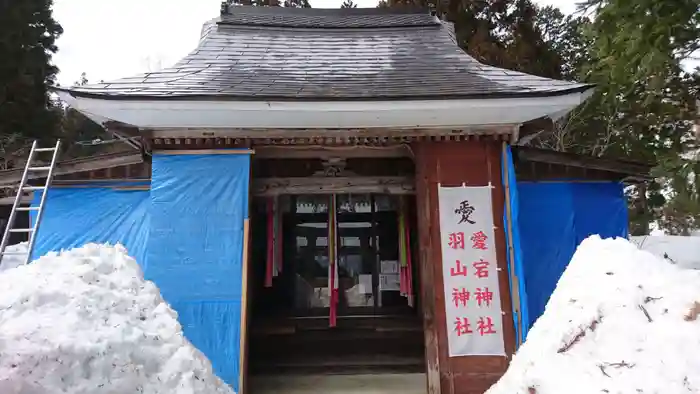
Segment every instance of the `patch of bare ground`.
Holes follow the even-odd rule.
[[[577,335],[573,337],[573,339],[560,348],[557,352],[559,354],[567,352],[569,350],[585,336],[588,331],[594,332],[598,324],[600,324],[602,320],[602,317],[598,317],[591,322],[588,326],[581,330]]]

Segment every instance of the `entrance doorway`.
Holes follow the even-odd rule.
[[[302,374],[337,373],[424,372],[423,334],[415,288],[417,273],[414,248],[416,236],[412,197],[381,194],[312,194],[308,195],[289,195],[272,198],[256,198],[253,202],[251,264],[251,320],[249,356],[249,370],[252,375],[290,373]]]

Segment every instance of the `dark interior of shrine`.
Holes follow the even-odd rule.
[[[384,194],[323,193],[253,198],[251,216],[250,329],[249,333],[248,370],[251,375],[280,374],[347,374],[369,372],[425,372],[423,334],[418,293],[417,231],[413,197]],[[338,295],[335,310],[337,318],[333,325],[330,318],[331,311],[329,253],[336,255]],[[329,239],[329,226],[337,230],[331,233],[335,240]],[[273,226],[271,214],[278,218]],[[272,249],[269,242],[277,239]],[[335,206],[335,215],[328,213]]]

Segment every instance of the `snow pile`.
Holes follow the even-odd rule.
[[[666,259],[673,264],[677,264],[681,267],[687,268],[700,269],[700,236],[634,236],[630,238],[640,249],[645,250],[655,255]]]
[[[8,246],[6,247],[5,252],[9,255],[2,256],[0,262],[0,272],[4,271],[9,269],[18,267],[20,265],[24,264],[25,256],[19,255],[11,255],[17,253],[27,253],[28,242],[24,242],[19,244]]]
[[[78,394],[123,393],[232,394],[232,390],[213,374],[209,361],[184,338],[175,313],[163,300],[154,284],[144,280],[136,262],[127,256],[125,248],[91,244],[84,247],[42,257],[31,264],[0,272],[0,394],[44,394],[63,393]]]
[[[503,378],[490,389],[486,394],[512,394],[643,393],[700,393],[700,271],[684,269],[638,249],[635,245],[624,239],[601,239],[594,235],[581,244],[548,303],[544,314],[534,325]]]

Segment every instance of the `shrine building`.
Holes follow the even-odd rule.
[[[365,9],[308,9],[222,5],[220,15],[204,24],[198,46],[172,67],[102,83],[56,89],[63,101],[103,126],[122,148],[94,156],[60,161],[49,193],[33,256],[94,242],[123,243],[178,314],[186,337],[211,360],[215,372],[238,392],[256,394],[256,383],[269,377],[329,374],[401,374],[417,377],[420,384],[404,392],[478,394],[499,379],[546,303],[577,245],[589,234],[627,237],[627,209],[623,185],[648,180],[649,165],[556,152],[526,146],[545,124],[578,106],[594,91],[592,85],[548,79],[482,64],[458,47],[453,26],[425,10]],[[21,170],[0,171],[0,186],[17,184],[22,175]],[[27,195],[27,204],[37,203],[39,194]]]

